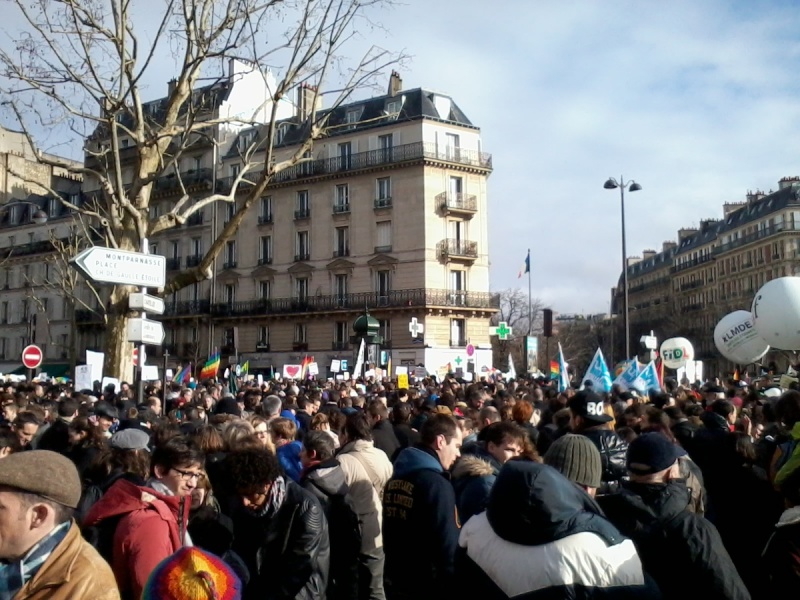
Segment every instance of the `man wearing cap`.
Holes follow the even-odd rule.
[[[55,452],[43,450],[34,450],[26,453],[13,454],[0,462],[0,597],[18,600],[69,600],[83,599],[114,600],[120,597],[111,569],[92,546],[85,541],[72,517],[81,495],[81,483],[76,467],[69,459]]]
[[[570,428],[574,433],[582,435],[590,439],[599,450],[602,461],[602,481],[606,483],[618,482],[626,476],[625,462],[626,442],[606,425],[613,419],[606,413],[603,398],[591,390],[582,390],[577,393],[569,400],[568,405],[570,412]]]
[[[748,600],[750,596],[725,547],[716,528],[708,520],[689,511],[690,492],[680,477],[679,458],[685,454],[683,450],[660,433],[642,434],[632,442],[627,452],[627,464],[630,480],[623,482],[618,493],[597,498],[610,521],[635,542],[645,570],[656,580],[665,598],[690,597],[710,599]]]

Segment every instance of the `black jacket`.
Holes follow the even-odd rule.
[[[373,442],[375,447],[385,452],[386,456],[393,460],[395,460],[398,453],[401,448],[401,444],[395,434],[392,424],[386,420],[380,420],[372,429]]]
[[[60,418],[53,422],[40,437],[37,444],[36,449],[43,450],[50,450],[59,453],[63,455],[67,455],[70,446],[69,439],[69,424]]]
[[[610,521],[635,542],[645,569],[655,579],[666,599],[692,597],[707,600],[749,600],[750,595],[724,546],[717,530],[709,521],[688,511],[690,492],[682,481],[673,481],[667,484],[646,484],[623,482],[618,493],[597,498]]]
[[[293,482],[287,479],[285,499],[273,515],[259,516],[240,505],[234,516],[234,550],[244,561],[250,571],[251,579],[242,598],[246,600],[325,600],[330,560],[328,525],[318,500]]]
[[[419,432],[412,429],[409,423],[404,423],[400,424],[394,424],[393,429],[396,437],[400,444],[400,449],[405,449],[405,448],[417,445],[420,441],[420,436]],[[389,459],[393,459],[397,457],[390,456]]]
[[[688,419],[684,419],[674,425],[671,429],[674,436],[684,449],[688,448],[695,435],[699,428],[699,426],[691,422]]]
[[[603,515],[598,505],[588,494],[551,467],[525,460],[512,460],[502,467],[491,493],[486,512],[475,516],[465,524],[460,537],[456,565],[457,593],[449,597],[489,600],[530,600],[564,598],[642,599],[661,598],[657,587],[645,573],[633,543],[622,535]]]
[[[618,435],[613,431],[603,428],[591,428],[580,432],[593,442],[600,452],[602,463],[602,481],[607,483],[612,482],[617,482],[627,477],[626,455],[628,446],[626,442]]]
[[[448,598],[452,596],[454,562],[460,527],[457,516],[455,494],[448,477],[435,453],[427,447],[418,446],[400,451],[394,466],[394,476],[386,485],[383,502],[383,539],[386,558],[385,571],[387,582],[387,598],[412,598],[419,600]]]

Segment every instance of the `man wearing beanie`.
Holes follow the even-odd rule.
[[[690,492],[680,477],[679,458],[685,454],[683,450],[660,433],[652,432],[637,437],[630,445],[627,452],[627,464],[630,480],[622,482],[620,491],[597,499],[609,519],[623,534],[632,538],[636,544],[645,569],[656,581],[666,599],[690,596],[705,599],[749,600],[750,595],[724,546],[717,529],[707,520],[689,511]]]
[[[566,434],[551,445],[544,457],[544,462],[562,473],[565,477],[585,490],[590,496],[595,497],[597,489],[602,485],[602,463],[600,454],[595,445],[587,437],[574,434]]]
[[[81,482],[76,468],[70,460],[55,452],[44,450],[34,450],[26,453],[13,454],[0,461],[0,598],[19,600],[118,600],[120,596],[111,569],[92,546],[85,541],[72,516],[81,496]]]

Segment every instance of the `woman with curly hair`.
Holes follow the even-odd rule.
[[[75,465],[83,481],[87,471],[97,457],[108,445],[100,427],[90,422],[87,417],[76,417],[68,424],[68,433],[69,447],[67,456]]]

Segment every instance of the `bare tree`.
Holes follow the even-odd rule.
[[[517,365],[527,365],[527,360],[525,354],[525,337],[530,333],[535,336],[542,332],[541,312],[544,305],[538,298],[532,298],[530,304],[528,295],[519,288],[509,288],[499,292],[499,310],[492,318],[492,324],[496,326],[501,322],[505,322],[514,332],[507,340],[502,340],[496,337],[492,337],[493,355],[493,363],[503,369],[507,366],[509,353],[513,356]],[[533,316],[533,326],[529,328],[529,314]]]
[[[167,294],[211,277],[214,261],[276,174],[310,159],[314,141],[326,135],[330,111],[315,110],[322,93],[333,99],[328,109],[337,107],[358,89],[372,84],[375,75],[404,58],[373,45],[360,60],[349,61],[345,50],[354,37],[379,26],[369,19],[392,0],[169,0],[147,4],[148,15],[134,13],[133,3],[126,0],[11,0],[4,3],[3,13],[22,17],[27,28],[7,47],[0,50],[0,66],[4,80],[0,92],[16,126],[26,133],[40,163],[63,168],[97,187],[96,205],[65,204],[100,227],[112,248],[139,252],[149,236],[180,225],[204,207],[218,203],[235,203],[237,209],[195,268],[176,274],[161,292]],[[243,164],[231,186],[197,194],[181,176],[180,158],[201,144],[222,145],[247,126],[257,128],[257,133],[239,152]],[[132,357],[126,335],[130,286],[113,286],[107,303],[105,372],[121,376],[131,373]],[[224,114],[213,110],[215,99],[232,83],[228,66],[233,59],[264,75],[265,99],[251,114]],[[302,140],[284,153],[274,151],[280,107],[286,107],[290,92],[299,86],[310,91],[310,109],[298,125],[304,133]],[[85,162],[78,166],[36,149],[35,131],[53,132],[60,128],[85,141]],[[179,63],[166,100],[156,105],[143,101],[144,85],[165,52]],[[149,211],[156,180],[168,174],[175,177],[182,194],[169,211],[155,218]]]

